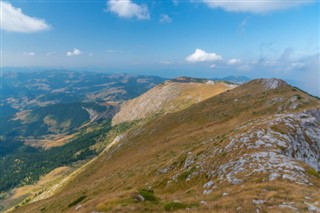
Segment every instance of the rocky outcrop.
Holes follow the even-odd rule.
[[[179,180],[179,175],[188,173],[186,181],[203,174],[213,179],[205,184],[203,193],[208,194],[212,188],[216,187],[213,180],[226,181],[232,184],[240,184],[246,181],[252,176],[261,176],[263,181],[273,181],[278,179],[287,180],[299,184],[312,185],[305,168],[304,163],[315,170],[319,172],[320,170],[320,108],[316,108],[296,113],[280,114],[269,117],[257,119],[239,127],[229,134],[226,145],[223,143],[218,146],[214,145],[199,155],[189,152],[186,156],[182,167],[179,169],[176,162],[159,170],[160,175],[173,171],[177,171],[168,182],[168,185]],[[210,144],[210,140],[202,142],[205,144]]]
[[[270,79],[259,79],[258,82],[262,84],[262,86],[266,89],[264,90],[269,90],[279,88],[281,86],[286,85],[286,84],[283,80],[272,78]]]

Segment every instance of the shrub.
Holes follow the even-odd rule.
[[[71,207],[74,206],[79,203],[87,197],[85,196],[81,196],[79,197],[75,200],[67,205],[69,206],[67,207]]]
[[[150,189],[141,189],[140,191],[139,189],[139,194],[146,200],[144,201],[158,202],[159,200],[159,198],[154,195],[154,191]]]
[[[196,170],[195,167],[193,167],[189,170],[185,171],[178,176],[178,180],[181,181],[186,180],[189,176],[190,175]]]

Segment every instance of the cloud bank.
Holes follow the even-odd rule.
[[[299,6],[313,2],[313,0],[292,0],[280,1],[274,0],[266,1],[248,0],[244,1],[240,0],[227,1],[215,0],[202,0],[203,4],[204,3],[211,8],[221,8],[229,12],[240,12],[261,13],[266,13],[274,11],[287,9],[290,8]]]
[[[237,59],[233,58],[235,59],[230,59],[227,63],[227,64],[232,65],[236,65],[241,64],[241,60],[239,59]]]
[[[0,4],[0,8],[2,13],[1,22],[1,29],[9,32],[30,33],[48,30],[52,28],[47,24],[45,20],[32,17],[25,15],[20,8],[16,8],[11,5],[11,4],[7,2],[1,1]]]
[[[35,56],[35,52],[23,52],[23,55],[30,56]]]
[[[143,4],[140,5],[135,3],[130,0],[110,0],[107,2],[107,6],[108,10],[109,11],[123,18],[136,18],[140,20],[145,20],[150,18],[149,10],[148,9],[147,5]]]
[[[196,49],[194,53],[186,57],[185,60],[192,63],[205,62],[210,62],[222,60],[223,58],[219,55],[215,53],[208,53],[203,50],[200,49]]]
[[[65,54],[68,56],[77,56],[82,54],[82,53],[79,49],[75,48],[74,49],[73,51],[69,51]]]

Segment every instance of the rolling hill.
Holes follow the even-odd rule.
[[[320,129],[320,100],[278,79],[257,79],[212,97],[179,111],[163,115],[133,127],[113,140],[100,155],[52,188],[42,192],[40,196],[47,199],[40,200],[35,196],[29,200],[29,204],[16,208],[14,212],[162,212],[167,211],[220,212],[319,212],[320,195],[319,197],[320,177],[319,173],[320,149],[319,133]]]
[[[112,121],[113,125],[125,122],[147,118],[159,114],[163,114],[175,112],[187,108],[193,104],[198,103],[204,100],[238,86],[234,84],[218,81],[214,81],[203,79],[181,77],[167,81],[155,87],[138,97],[128,101],[123,105],[118,113],[114,116]]]

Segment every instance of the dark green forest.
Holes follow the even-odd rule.
[[[20,145],[14,152],[5,155],[0,158],[0,191],[6,191],[12,188],[22,185],[35,183],[43,175],[60,166],[69,166],[80,160],[86,160],[98,154],[97,151],[90,150],[90,146],[94,145],[100,138],[106,135],[111,128],[111,121],[109,120],[102,123],[92,131],[87,133],[79,133],[77,137],[66,145],[45,150],[19,144]]]
[[[117,109],[117,104],[140,95],[156,85],[164,81],[165,79],[152,76],[137,76],[126,74],[111,74],[99,72],[94,72],[59,70],[32,71],[9,68],[3,71],[2,80],[2,91],[0,101],[0,192],[8,190],[18,186],[34,183],[42,176],[58,167],[68,165],[74,165],[79,161],[85,161],[97,155],[102,149],[90,149],[91,146],[99,142],[111,130],[110,120]],[[25,145],[24,141],[28,139],[45,139],[54,134],[77,134],[67,145],[46,150]],[[93,116],[98,115],[98,120],[91,122],[89,111]],[[88,128],[82,126],[90,121]],[[119,126],[119,131],[126,126]]]

